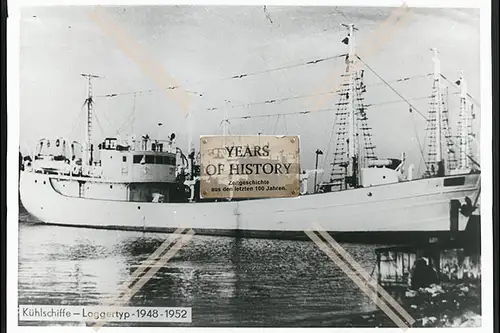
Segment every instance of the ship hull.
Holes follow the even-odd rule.
[[[399,234],[439,234],[449,232],[452,228],[450,224],[450,202],[455,199],[464,202],[465,197],[475,198],[479,185],[479,174],[472,174],[460,176],[424,179],[345,191],[302,196],[295,198],[275,198],[256,200],[186,203],[157,203],[86,199],[62,195],[53,188],[52,183],[58,176],[31,172],[21,172],[20,187],[21,202],[28,212],[44,223],[80,227],[167,232],[180,228],[190,228],[199,234],[257,237],[301,238],[306,230],[322,229],[335,234],[351,234],[392,235],[397,239]],[[467,218],[459,214],[457,229],[462,232],[467,226]]]

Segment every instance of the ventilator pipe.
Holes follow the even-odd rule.
[[[413,180],[413,176],[414,166],[412,163],[408,168],[408,171],[407,178],[409,181]]]
[[[303,178],[305,179],[302,179],[301,184],[302,187],[300,191],[300,194],[303,195],[307,194],[308,190],[308,185],[307,178]]]

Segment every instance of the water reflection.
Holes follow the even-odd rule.
[[[127,305],[132,306],[184,306],[193,308],[193,326],[324,326],[335,325],[350,313],[374,311],[376,307],[333,262],[311,242],[209,237],[196,235],[134,295]],[[115,296],[118,287],[129,279],[134,272],[167,238],[166,234],[141,233],[46,226],[21,223],[19,235],[19,304],[97,305]],[[375,263],[374,249],[366,246],[345,245],[345,249],[370,273]]]

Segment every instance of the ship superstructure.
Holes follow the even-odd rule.
[[[93,114],[92,80],[99,76],[87,74],[82,74],[88,81],[88,93],[85,103],[86,109],[85,138],[82,144],[65,138],[49,139],[43,139],[39,141],[34,156],[27,156],[24,168],[26,172],[31,172],[52,175],[51,184],[55,191],[65,196],[86,199],[144,202],[175,202],[185,200],[186,190],[183,183],[179,181],[177,173],[177,158],[183,156],[174,145],[175,133],[165,140],[159,140],[151,138],[146,134],[138,138],[134,135],[123,137],[109,137],[95,145],[92,140]]]

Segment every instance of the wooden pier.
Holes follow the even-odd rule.
[[[456,228],[461,207],[455,202],[450,202],[450,232],[444,237],[429,237],[427,244],[408,244],[375,249],[377,261],[376,266],[378,283],[383,286],[407,286],[415,289],[435,283],[457,281],[468,281],[480,279],[481,273],[480,265],[481,255],[480,215],[472,215],[468,218],[466,230],[459,232]]]

